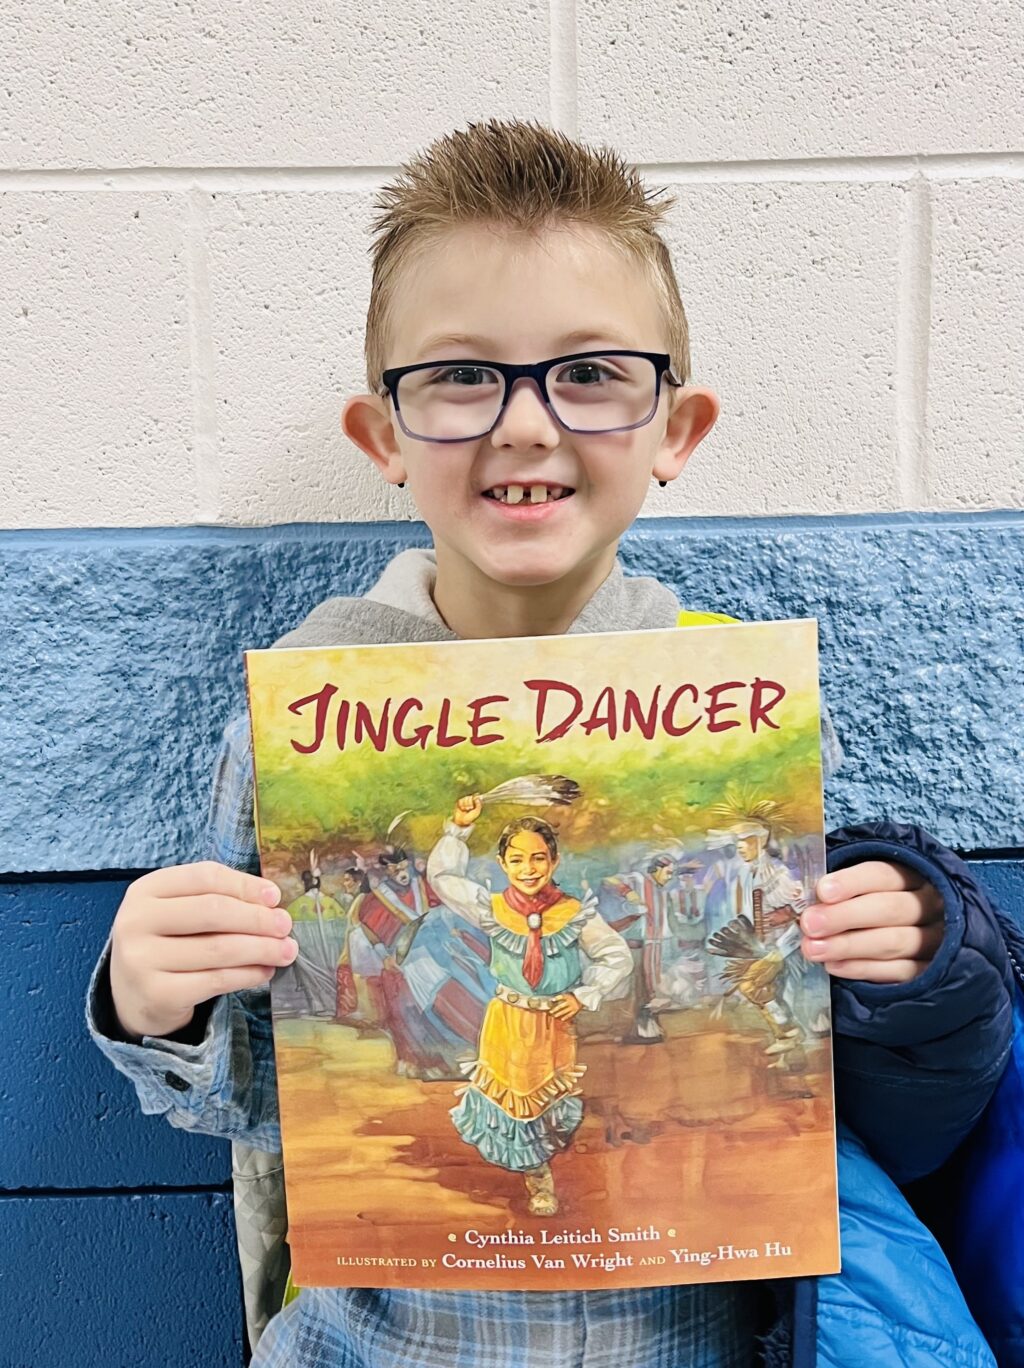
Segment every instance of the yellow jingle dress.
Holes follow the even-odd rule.
[[[629,946],[599,917],[594,900],[582,903],[549,884],[546,901],[540,923],[541,975],[535,985],[524,978],[523,965],[530,938],[528,916],[511,906],[505,893],[492,893],[467,876],[469,831],[448,822],[429,856],[426,874],[428,883],[445,904],[485,933],[491,945],[491,971],[497,982],[497,996],[487,1005],[476,1058],[465,1066],[468,1078],[451,1113],[459,1134],[489,1161],[517,1172],[536,1168],[567,1147],[583,1116],[580,1083],[585,1068],[577,1062],[576,1023],[551,1016],[546,1009],[553,997],[573,991],[585,1009],[592,1009],[626,983],[633,967]]]
[[[586,1067],[577,1063],[577,1036],[574,1022],[557,1018],[539,1006],[580,984],[582,969],[579,939],[583,926],[595,913],[573,897],[563,896],[542,913],[541,941],[545,968],[535,987],[522,976],[528,937],[525,915],[512,909],[501,892],[491,896],[491,917],[482,916],[479,923],[491,941],[491,971],[504,993],[490,1001],[482,1025],[477,1056],[452,1117],[459,1134],[491,1162],[518,1172],[538,1167],[567,1146],[584,1116],[579,1084]]]

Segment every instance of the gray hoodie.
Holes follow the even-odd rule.
[[[434,551],[417,548],[403,551],[390,562],[375,585],[361,598],[331,598],[318,605],[298,627],[274,643],[281,648],[455,640],[456,636],[441,618],[431,598],[437,570]],[[567,630],[571,634],[675,627],[680,607],[674,594],[653,578],[625,576],[618,562]]]

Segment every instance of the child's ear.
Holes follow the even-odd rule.
[[[393,424],[384,399],[371,393],[352,396],[345,404],[341,416],[341,427],[346,436],[368,455],[389,483],[400,484],[406,480],[406,471],[396,438]]]
[[[668,481],[679,475],[693,451],[713,427],[720,410],[719,400],[712,390],[706,388],[686,385],[680,392],[667,420],[665,434],[658,451],[652,473],[656,479]]]

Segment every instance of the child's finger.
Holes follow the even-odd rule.
[[[925,924],[935,923],[942,919],[941,898],[937,905],[925,897],[923,889],[914,891],[867,894],[836,904],[816,904],[804,910],[800,918],[801,928],[807,934],[817,936],[829,936],[849,930],[874,927]]]
[[[248,935],[215,934],[160,939],[158,952],[154,956],[154,967],[166,973],[183,973],[249,966],[256,964],[277,966],[292,963],[298,955],[298,944],[289,937],[281,939]]]
[[[863,961],[853,960],[830,963],[826,966],[829,974],[834,977],[850,980],[858,980],[880,984],[892,984],[909,982],[927,969],[928,962],[909,959],[882,961],[867,960]]]
[[[199,895],[155,899],[147,906],[147,929],[156,934],[170,936],[188,936],[206,933],[223,932],[263,936],[285,936],[292,928],[292,919],[285,909],[242,901],[223,893],[208,893]]]
[[[894,863],[878,861],[866,861],[825,875],[816,883],[815,892],[818,901],[827,904],[835,903],[866,894],[919,889],[926,883],[922,876],[908,867]]]
[[[134,887],[149,896],[157,898],[171,898],[217,893],[246,902],[274,906],[280,901],[280,891],[272,881],[211,861],[204,861],[188,865],[174,866],[154,871],[138,880]]]
[[[172,986],[167,995],[168,1005],[177,1010],[186,1011],[205,1001],[230,993],[257,987],[267,982],[276,971],[276,965],[251,965],[210,970],[203,972],[166,976],[165,982],[169,981]]]
[[[942,940],[942,927],[930,926],[891,926],[841,933],[826,939],[804,937],[802,946],[806,959],[825,963],[827,967],[850,960],[863,961],[932,960]]]

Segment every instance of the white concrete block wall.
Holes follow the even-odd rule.
[[[799,4],[780,0],[648,0],[638,5],[608,5],[605,0],[578,0],[580,127],[613,142],[634,160],[703,162],[1019,150],[1024,139],[1024,106],[1019,97],[1024,34],[1017,0],[985,0],[971,7],[954,7],[941,0],[869,0],[857,5],[830,0]]]
[[[4,474],[0,516],[5,526],[145,525],[194,521],[198,513],[193,446],[192,362],[189,345],[189,212],[184,196],[162,193],[105,194],[69,187],[60,191],[6,189],[0,201],[0,469]]]
[[[268,166],[363,166],[397,162],[420,136],[485,110],[504,115],[548,110],[549,14],[542,4],[484,0],[465,5],[384,3],[371,6],[356,0],[154,0],[132,7],[114,0],[40,0],[28,6],[6,6],[0,21],[0,48],[6,99],[0,130],[0,164],[13,167]]]
[[[935,247],[928,363],[928,499],[939,506],[953,508],[1024,507],[1024,180],[993,177],[982,181],[955,181],[935,186],[932,234]]]
[[[719,425],[678,482],[651,493],[649,512],[669,515],[682,512],[778,515],[801,512],[868,511],[899,506],[894,305],[899,293],[899,248],[902,187],[873,181],[864,183],[684,183],[675,188],[679,200],[668,237],[693,337],[693,379],[709,384],[723,399]]]
[[[929,0],[796,9],[765,0],[703,5],[665,0],[616,7],[590,1],[363,6],[308,0],[283,9],[267,0],[164,0],[132,10],[108,0],[65,6],[54,1],[0,15],[0,523],[10,528],[354,520],[413,517],[406,495],[385,489],[337,427],[343,398],[363,385],[362,332],[369,285],[367,229],[373,192],[403,158],[443,131],[494,115],[539,118],[593,143],[610,142],[680,198],[668,231],[692,325],[695,374],[722,394],[723,419],[682,480],[650,498],[647,514],[729,515],[1023,507],[1024,254],[1019,243],[1024,193],[1024,29],[1015,0],[993,0],[963,15]]]
[[[369,521],[412,516],[410,500],[381,479],[370,461],[341,434],[339,419],[342,398],[366,389],[363,334],[370,284],[366,249],[371,218],[368,193],[310,193],[298,192],[218,194],[210,209],[208,223],[212,350],[216,378],[216,445],[212,463],[220,479],[219,499],[212,499],[207,514],[244,524],[302,521]]]

